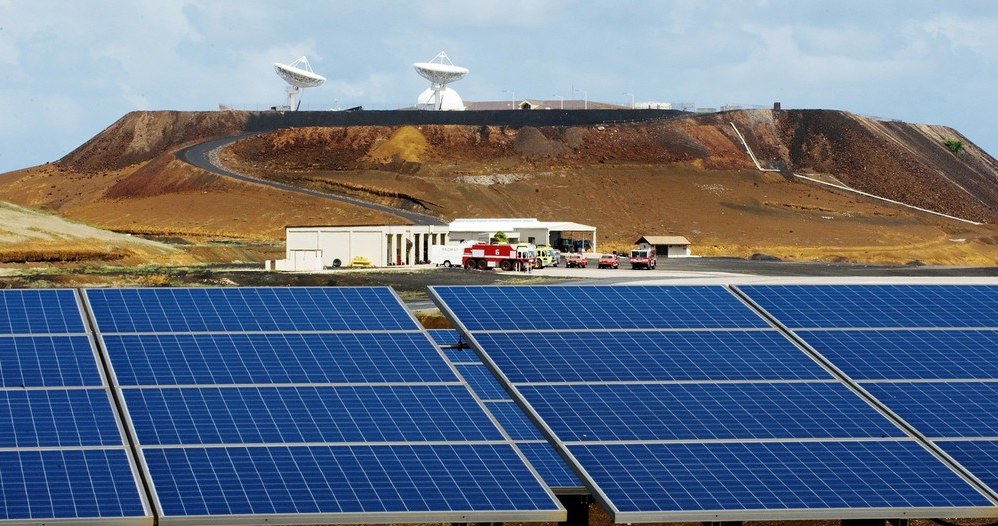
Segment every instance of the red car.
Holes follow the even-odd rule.
[[[615,254],[602,254],[599,258],[597,262],[599,269],[610,268],[615,269],[619,268],[619,257]]]
[[[567,268],[586,268],[588,263],[587,259],[585,257],[582,253],[570,253],[564,257],[565,263]]]

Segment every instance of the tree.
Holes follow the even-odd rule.
[[[497,231],[492,237],[492,241],[495,243],[508,243],[508,237],[503,231]]]
[[[947,148],[953,153],[956,154],[960,153],[963,149],[963,145],[962,141],[955,139],[947,139],[944,143]]]

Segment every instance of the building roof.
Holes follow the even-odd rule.
[[[645,243],[649,245],[690,245],[689,240],[683,236],[642,236],[634,243],[637,244]]]
[[[500,231],[507,232],[522,229],[546,229],[550,231],[595,232],[595,227],[572,222],[550,222],[540,221],[535,218],[463,218],[455,220],[448,225],[451,232],[495,232]]]
[[[570,110],[593,109],[625,109],[629,106],[624,106],[606,103],[590,100],[588,102],[584,100],[566,99],[563,101],[560,99],[549,100],[531,99],[520,99],[516,104],[516,110],[525,102],[529,103],[534,110],[543,109],[559,109]],[[511,110],[515,108],[512,100],[499,100],[497,101],[464,101],[465,107],[469,110]]]

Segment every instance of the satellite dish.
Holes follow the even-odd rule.
[[[445,85],[459,80],[470,72],[467,68],[456,66],[451,62],[445,52],[441,52],[428,62],[419,62],[414,64],[417,73],[431,82],[430,88],[422,93],[417,100],[417,105],[420,109],[439,110],[464,110],[463,102],[457,92]]]
[[[287,98],[287,102],[283,109],[292,110],[297,110],[300,104],[298,97],[301,89],[316,87],[322,84],[326,81],[325,77],[314,73],[306,57],[304,56],[289,64],[273,63],[277,73],[284,81],[288,83]]]

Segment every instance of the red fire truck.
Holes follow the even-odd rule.
[[[656,258],[656,253],[655,248],[650,247],[648,248],[635,249],[631,251],[629,261],[632,269],[655,269],[657,263]]]
[[[512,270],[528,270],[533,267],[536,255],[532,247],[524,245],[515,246],[508,244],[474,244],[464,248],[462,264],[465,269],[474,269],[485,270],[498,268],[505,271]]]

